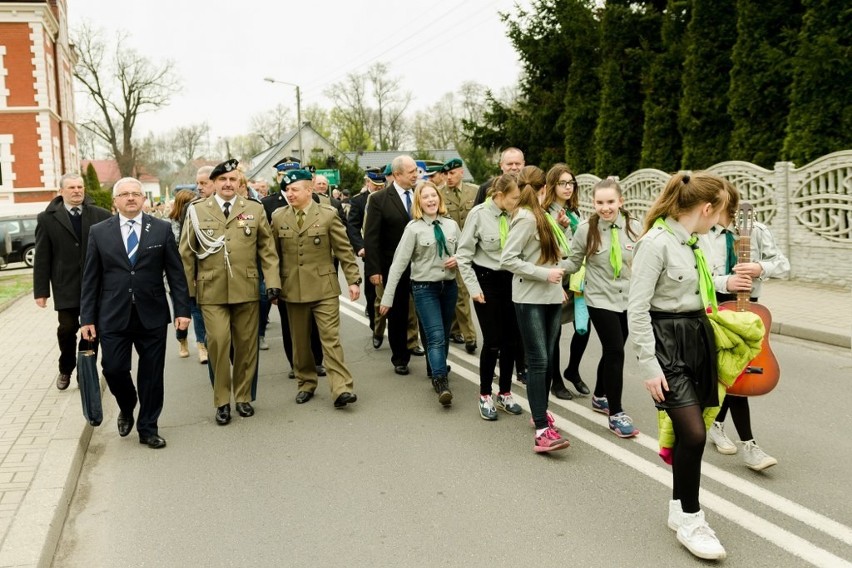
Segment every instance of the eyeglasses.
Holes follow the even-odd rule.
[[[576,182],[574,181],[563,180],[559,180],[556,185],[559,187],[576,187]]]
[[[144,198],[144,194],[140,192],[123,192],[118,194],[114,197],[123,198],[133,197],[136,198]]]

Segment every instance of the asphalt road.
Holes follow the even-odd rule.
[[[117,436],[115,402],[107,395],[105,424],[95,430],[55,558],[55,567],[128,566],[584,566],[686,566],[699,563],[677,541],[666,525],[670,470],[656,455],[656,411],[634,374],[631,354],[626,367],[625,407],[643,433],[637,439],[619,440],[607,430],[604,417],[591,411],[588,397],[550,403],[572,447],[555,455],[535,455],[527,407],[520,418],[501,413],[498,422],[484,422],[477,412],[477,359],[452,346],[454,406],[442,409],[426,377],[423,358],[412,358],[412,374],[404,378],[393,374],[388,345],[374,351],[361,306],[342,302],[342,340],[359,399],[355,405],[336,411],[323,378],[315,398],[305,405],[295,405],[296,383],[288,379],[276,309],[267,336],[272,348],[262,353],[257,415],[217,427],[206,369],[194,357],[179,360],[175,340],[168,343],[166,403],[159,427],[169,446],[156,452],[138,444],[135,434],[123,439]],[[740,455],[722,456],[709,445],[705,454],[702,506],[728,552],[725,567],[850,566],[852,555],[852,509],[849,505],[852,438],[847,434],[852,396],[848,384],[852,363],[848,350],[775,336],[772,344],[782,367],[781,383],[771,394],[751,401],[754,430],[760,444],[780,462],[761,474],[745,469]],[[580,369],[591,387],[601,349],[593,336]],[[565,327],[562,353],[567,354],[570,329]],[[736,439],[730,419],[727,431]]]

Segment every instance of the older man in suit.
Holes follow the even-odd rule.
[[[60,350],[59,373],[56,379],[56,385],[59,390],[67,389],[76,364],[77,334],[79,327],[81,284],[89,233],[91,226],[109,218],[110,212],[94,205],[85,195],[83,179],[78,173],[67,173],[60,178],[60,195],[53,199],[42,213],[38,215],[35,236],[35,257],[33,273],[33,293],[37,306],[44,309],[53,289],[53,304],[58,316],[57,336]]]
[[[214,379],[214,399],[216,424],[225,425],[231,421],[231,392],[238,412],[242,417],[252,416],[251,389],[258,358],[259,298],[259,261],[270,299],[277,299],[280,289],[277,255],[263,207],[260,203],[237,195],[240,179],[237,160],[229,160],[217,165],[210,174],[214,187],[214,194],[205,200],[193,202],[188,208],[186,225],[181,237],[180,251],[191,294],[201,308],[206,325],[209,361]],[[229,356],[232,344],[234,356],[232,368]]]
[[[418,177],[418,166],[410,156],[402,155],[395,157],[391,164],[394,181],[386,188],[372,194],[369,199],[369,213],[366,217],[364,230],[365,264],[365,272],[374,286],[380,286],[386,281],[397,245],[401,239],[405,227],[411,219],[410,213],[413,202],[413,189]],[[410,270],[407,268],[400,279],[392,308],[387,317],[388,337],[392,353],[392,363],[397,374],[405,375],[409,373],[409,364],[411,353],[408,348],[407,340],[410,288]]]
[[[164,272],[168,281],[175,313],[174,324],[177,329],[186,330],[190,322],[190,306],[186,279],[170,223],[142,213],[145,198],[140,181],[133,178],[123,178],[114,184],[113,197],[118,214],[91,228],[82,284],[81,319],[83,338],[89,340],[99,335],[103,349],[102,359],[103,375],[119,406],[118,429],[121,437],[129,435],[134,423],[134,410],[138,401],[140,407],[137,424],[140,442],[154,449],[165,447],[166,441],[159,435],[157,421],[163,406],[164,391],[163,378],[168,325],[171,319],[163,278]],[[131,350],[134,346],[139,358],[135,389],[131,376]]]
[[[361,281],[356,261],[348,241],[345,228],[333,207],[314,203],[311,198],[313,187],[310,172],[299,169],[286,172],[281,180],[290,206],[274,211],[272,218],[272,227],[280,260],[282,288],[282,299],[286,302],[290,326],[293,336],[294,367],[299,384],[296,402],[302,404],[312,399],[318,382],[310,347],[310,328],[314,319],[319,330],[334,406],[340,408],[355,402],[358,398],[353,392],[353,379],[345,364],[340,339],[339,295],[341,291],[334,265],[334,257],[339,260],[349,285],[349,297],[353,302],[359,298]]]

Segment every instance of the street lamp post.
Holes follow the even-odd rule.
[[[297,111],[298,144],[299,150],[299,157],[300,163],[305,161],[303,153],[302,136],[301,106],[300,99],[300,88],[298,85],[291,83],[274,79],[275,78],[267,77],[263,80],[272,83],[277,83],[295,87],[296,91]]]

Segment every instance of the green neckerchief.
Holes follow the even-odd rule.
[[[726,242],[726,270],[725,274],[733,274],[733,268],[737,263],[737,252],[735,244],[736,240],[732,231],[726,228],[722,230],[724,231]]]
[[[509,230],[508,213],[504,210],[501,209],[501,213],[499,217],[499,227],[500,243],[501,249],[504,247],[507,239]],[[490,203],[493,199],[490,197],[488,197],[485,202]],[[496,203],[494,207],[497,207]]]
[[[694,233],[686,243],[692,250],[695,257],[698,270],[699,289],[702,300],[705,307],[711,307],[714,314],[716,313],[718,307],[713,280],[705,258],[703,253],[697,244],[698,238]],[[669,233],[675,234],[662,217],[654,221],[654,227],[660,227],[666,229]]]
[[[563,229],[552,216],[549,212],[544,212],[553,233],[558,243],[560,248],[565,256],[570,255],[570,246],[568,242]]]
[[[613,269],[614,279],[619,277],[622,267],[623,262],[622,259],[622,252],[620,244],[618,228],[614,223],[611,226],[610,263]]]
[[[437,249],[439,257],[446,256],[450,256],[444,233],[443,232],[439,221],[437,219],[432,222],[434,230],[434,235],[436,239],[437,245]]]
[[[577,227],[580,221],[579,217],[570,210],[566,208],[565,211],[569,219],[569,223],[572,233],[576,233]]]

